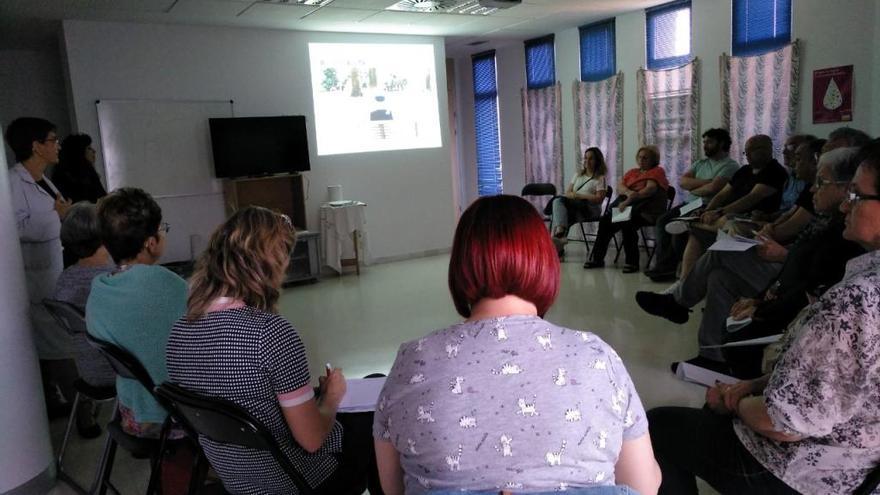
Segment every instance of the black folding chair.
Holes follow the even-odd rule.
[[[96,477],[95,485],[89,493],[105,494],[108,487],[119,493],[111,484],[110,480],[116,448],[120,445],[137,457],[149,457],[151,461],[151,471],[146,495],[155,493],[160,477],[162,455],[167,443],[167,438],[173,424],[178,424],[195,438],[190,426],[184,421],[179,420],[172,407],[157,395],[155,385],[147,370],[137,358],[127,351],[115,345],[86,334],[86,340],[103,354],[120,377],[136,380],[156,398],[159,403],[169,411],[169,415],[162,427],[159,439],[142,438],[127,434],[122,428],[118,412],[114,410],[113,420],[107,425],[108,435]],[[201,453],[197,451],[191,478],[190,493],[195,493],[200,465]]]
[[[656,241],[653,236],[649,236],[650,230],[654,229],[654,225],[641,225],[638,231],[642,239],[642,246],[648,256],[647,265],[649,267],[656,250]],[[666,209],[667,213],[671,209],[675,199],[676,191],[674,187],[671,186],[666,189],[667,200]],[[616,264],[622,251],[618,248],[614,261]]]
[[[216,442],[237,445],[269,453],[288,476],[302,495],[310,495],[315,493],[292,463],[279,447],[268,428],[243,408],[225,399],[207,397],[191,392],[176,384],[165,382],[158,387],[156,394],[175,409],[198,434]]]
[[[590,249],[589,238],[592,238],[594,242],[598,234],[587,233],[584,227],[584,223],[597,223],[600,221],[601,217],[609,213],[613,191],[612,187],[610,185],[606,187],[606,192],[602,212],[599,218],[582,218],[579,213],[576,222],[580,229],[586,250],[586,258],[589,259]],[[616,249],[619,251],[619,244],[616,236],[612,237],[612,239],[615,244]]]
[[[558,193],[555,185],[551,183],[531,183],[524,186],[521,192],[521,196],[525,197],[527,196],[537,198],[548,196],[552,198]],[[551,217],[543,213],[543,208],[538,208],[546,222],[550,221]]]

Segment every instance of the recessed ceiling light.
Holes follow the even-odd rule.
[[[482,7],[477,0],[402,0],[386,8],[386,10],[425,13],[442,13],[457,14],[480,15],[489,15],[498,9]]]
[[[261,3],[286,4],[294,5],[313,6],[323,7],[332,2],[334,0],[257,0]]]

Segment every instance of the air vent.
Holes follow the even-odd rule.
[[[470,15],[488,15],[495,12],[498,9],[484,7],[480,5],[478,0],[401,0],[395,4],[386,8],[388,10],[410,12],[429,13],[465,14]]]

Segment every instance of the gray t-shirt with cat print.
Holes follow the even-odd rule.
[[[646,435],[648,427],[644,409],[624,365],[613,349],[592,333],[562,328],[535,316],[512,316],[457,324],[401,346],[380,397],[374,421],[374,436],[391,442],[400,454],[407,494],[420,494],[439,489],[543,491],[597,485],[613,485],[615,464],[623,441]]]

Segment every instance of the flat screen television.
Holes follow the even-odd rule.
[[[306,171],[310,170],[310,165],[305,116],[275,116],[269,117],[214,118],[209,119],[209,124],[215,172],[216,178],[226,178],[259,176]]]

